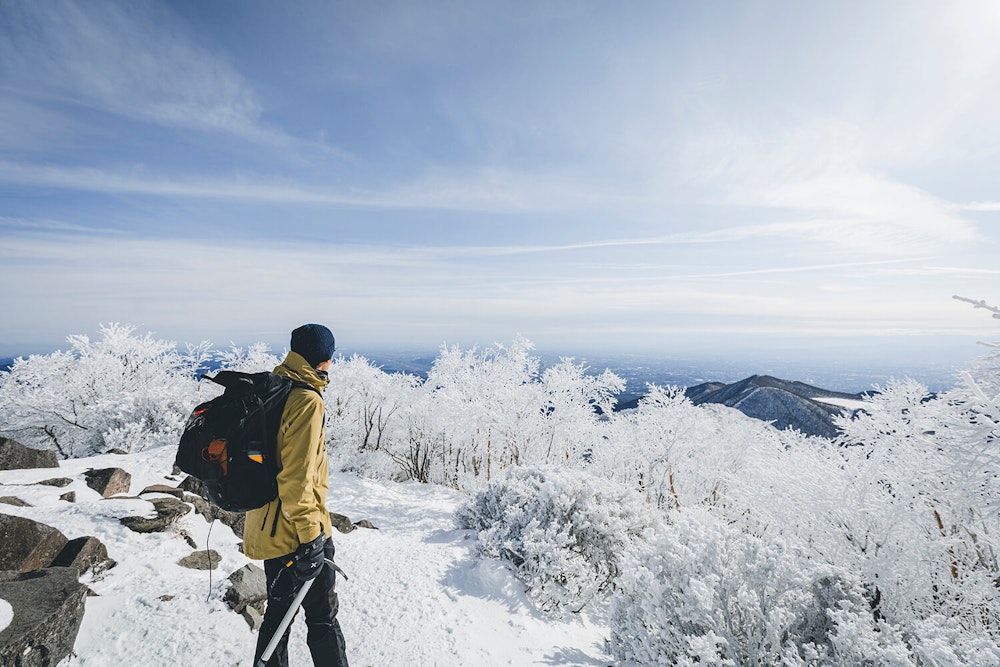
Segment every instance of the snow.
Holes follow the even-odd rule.
[[[0,632],[2,632],[9,626],[13,619],[13,610],[10,604],[6,600],[0,599]]]
[[[334,535],[338,564],[350,578],[339,580],[340,620],[346,638],[349,658],[353,666],[546,665],[608,665],[612,661],[606,652],[607,620],[578,615],[568,620],[553,620],[536,610],[511,572],[500,562],[479,557],[474,532],[455,528],[453,513],[465,496],[442,486],[377,482],[339,473],[332,476],[328,508],[356,520],[369,519],[377,528]],[[213,573],[182,568],[176,562],[193,551],[178,531],[138,535],[119,524],[119,517],[153,513],[145,500],[121,496],[104,500],[84,483],[83,474],[89,468],[121,467],[132,474],[132,495],[153,484],[177,484],[181,478],[169,478],[174,450],[166,447],[130,455],[104,455],[61,462],[60,469],[0,471],[1,495],[17,495],[32,507],[3,506],[0,511],[23,516],[54,526],[71,539],[89,534],[100,538],[118,565],[95,578],[87,574],[82,579],[97,595],[86,600],[86,611],[74,649],[76,654],[60,663],[60,667],[184,664],[251,665],[257,635],[222,600],[228,575],[250,561],[238,549],[239,539],[225,526],[216,522],[209,537],[209,523],[193,512],[180,519],[177,527],[188,532],[202,550],[207,546],[222,554],[221,564]],[[292,665],[311,665],[301,618],[293,625],[290,655]],[[64,489],[34,483],[54,477],[71,477],[75,481]],[[10,621],[9,605],[0,602],[0,628]],[[76,490],[77,503],[59,500],[60,494]]]
[[[852,410],[860,409],[866,405],[865,400],[833,397],[815,397],[812,400],[842,407]]]

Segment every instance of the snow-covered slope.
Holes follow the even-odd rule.
[[[357,520],[369,519],[379,530],[358,529],[348,534],[334,534],[338,564],[349,574],[349,581],[339,581],[340,615],[352,666],[361,667],[492,665],[610,665],[605,651],[606,625],[581,615],[565,622],[544,617],[532,607],[519,583],[502,563],[478,558],[474,533],[454,528],[452,515],[463,496],[446,488],[428,485],[380,483],[338,473],[332,479],[329,509]],[[89,598],[73,656],[60,667],[81,666],[197,664],[232,667],[251,664],[256,635],[222,600],[228,574],[250,561],[238,549],[239,540],[228,527],[215,523],[208,546],[222,553],[222,564],[211,574],[183,568],[176,563],[193,550],[178,533],[136,534],[118,523],[122,516],[153,513],[147,500],[123,498],[103,499],[83,483],[83,472],[90,468],[122,467],[133,475],[131,493],[157,483],[175,484],[181,480],[167,478],[174,453],[169,447],[127,456],[108,455],[62,462],[60,470],[0,471],[0,495],[16,495],[32,507],[0,506],[0,512],[25,516],[59,528],[69,539],[86,535],[99,537],[119,564],[96,579],[83,578],[98,596]],[[310,665],[302,620],[296,620],[290,647],[292,665]],[[204,550],[209,539],[209,523],[192,512],[179,523]],[[59,475],[76,480],[66,489],[33,484]],[[77,492],[76,504],[57,498],[70,489]]]

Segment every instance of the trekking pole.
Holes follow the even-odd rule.
[[[264,667],[272,655],[285,631],[290,624],[296,612],[308,591],[317,578],[313,578],[303,583],[302,587],[294,599],[289,609],[286,613],[257,663],[255,667]],[[324,562],[336,570],[347,580],[347,576],[340,567],[336,565],[333,561],[327,558]]]
[[[289,608],[272,637],[256,665],[256,667],[264,667],[271,657],[284,633],[290,624],[302,601],[316,579],[314,578],[304,582]]]

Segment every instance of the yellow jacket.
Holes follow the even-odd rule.
[[[307,383],[318,390],[293,388],[286,402],[277,436],[278,498],[263,507],[246,512],[243,552],[251,559],[266,560],[293,553],[300,544],[313,540],[322,532],[329,537],[333,531],[325,503],[329,488],[328,458],[325,443],[325,416],[323,400],[319,393],[329,384],[303,357],[294,352],[289,352],[282,364],[274,369],[274,373]]]

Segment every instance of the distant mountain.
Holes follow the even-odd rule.
[[[773,423],[776,428],[783,429],[790,427],[808,435],[832,438],[838,434],[832,419],[836,416],[851,412],[859,406],[863,396],[822,389],[799,382],[784,380],[765,375],[755,375],[734,383],[708,382],[686,388],[684,393],[694,404],[717,403],[739,410],[748,416]],[[637,406],[639,398],[619,405],[619,410]]]

